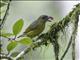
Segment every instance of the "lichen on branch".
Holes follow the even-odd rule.
[[[19,52],[21,53],[17,55],[13,60],[15,59],[16,60],[20,58],[21,56],[26,54],[33,49],[34,50],[36,48],[41,46],[42,45],[47,45],[49,40],[51,44],[52,43],[54,50],[53,54],[54,52],[55,54],[55,60],[59,60],[63,60],[63,59],[68,51],[71,45],[71,44],[73,40],[73,45],[76,45],[74,43],[76,42],[74,42],[77,30],[78,24],[78,20],[80,19],[78,19],[80,12],[80,4],[79,2],[76,6],[68,15],[58,22],[54,23],[50,28],[48,32],[44,33],[39,36],[38,37],[33,43],[32,45],[25,49],[21,52]],[[60,51],[58,39],[60,35],[61,34],[57,34],[61,31],[63,32],[66,26],[68,27],[70,21],[74,26],[74,28],[72,32],[71,37],[69,41],[68,46],[67,46],[65,51],[62,56],[61,59],[59,59],[59,49]],[[75,54],[75,53],[76,52],[72,53]]]

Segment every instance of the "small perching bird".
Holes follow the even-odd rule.
[[[18,37],[23,37],[27,36],[31,38],[38,36],[44,29],[45,28],[45,24],[48,20],[50,23],[52,19],[53,21],[53,17],[52,17],[45,15],[41,15],[38,19],[28,26],[28,27],[23,34]]]

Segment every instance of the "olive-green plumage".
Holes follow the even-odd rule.
[[[43,31],[45,27],[45,23],[48,21],[51,21],[48,19],[53,19],[53,18],[46,15],[41,15],[38,19],[31,24],[29,26],[22,35],[18,36],[20,37],[23,36],[27,36],[31,38],[32,38],[38,35]]]

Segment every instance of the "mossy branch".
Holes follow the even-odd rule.
[[[76,7],[78,8],[74,8],[72,12],[71,12],[69,16],[70,16],[70,17],[73,22],[74,26],[73,31],[71,35],[71,37],[69,41],[68,45],[65,51],[60,60],[64,60],[63,59],[68,51],[70,47],[70,46],[72,42],[72,60],[75,60],[75,40],[77,31],[79,18],[80,12],[80,4],[77,4]]]
[[[65,51],[60,60],[64,60],[63,59],[68,51],[74,37],[74,41],[75,39],[74,35],[75,36],[76,36],[76,32],[78,25],[78,17],[80,13],[80,3],[78,4],[77,4],[75,8],[64,18],[60,21],[56,23],[53,24],[48,32],[41,35],[37,38],[37,42],[36,40],[32,45],[33,46],[28,47],[30,48],[25,49],[23,54],[21,54],[22,55],[26,54],[27,53],[33,48],[34,49],[41,46],[42,45],[47,45],[47,41],[49,41],[53,44],[55,56],[55,60],[59,60],[58,56],[59,54],[59,48],[58,39],[59,35],[58,37],[58,32],[63,31],[63,28],[64,30],[67,25],[68,27],[69,22],[72,22],[74,25],[74,29],[72,33],[71,38]],[[19,54],[17,57],[20,57],[20,54]],[[19,58],[17,58],[17,59],[18,59]]]
[[[50,41],[52,44],[54,48],[55,58],[55,60],[59,60],[59,56],[58,58],[59,54],[59,42],[58,44],[59,33],[58,35],[59,32],[64,30],[67,25],[68,27],[69,22],[72,22],[74,26],[74,28],[72,32],[71,37],[70,39],[67,47],[60,60],[64,60],[63,59],[68,51],[72,42],[72,41],[75,42],[72,40],[75,40],[77,28],[78,26],[78,20],[80,19],[78,19],[80,12],[80,3],[78,4],[77,4],[75,8],[64,18],[60,21],[56,23],[53,24],[48,32],[40,35],[37,39],[38,40],[34,41],[32,45],[25,49],[12,60],[18,60],[21,56],[26,54],[33,49],[34,50],[36,48],[41,46],[42,45],[47,45],[48,44],[47,41]],[[76,52],[72,53],[75,54],[75,53]],[[73,45],[74,47],[74,42]],[[73,58],[73,57],[72,56],[72,58]]]

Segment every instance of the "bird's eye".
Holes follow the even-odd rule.
[[[47,19],[48,17],[47,16],[43,16],[42,19]]]

